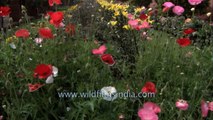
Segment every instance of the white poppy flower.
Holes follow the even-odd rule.
[[[53,75],[51,75],[46,79],[46,83],[49,84],[53,83],[54,81]]]
[[[50,84],[54,82],[54,77],[57,77],[58,75],[58,68],[54,66],[52,66],[52,74],[47,78],[45,82],[48,84]]]
[[[43,40],[42,38],[36,38],[33,40],[37,43],[35,44],[41,44]]]
[[[16,45],[13,43],[11,43],[9,44],[12,49],[16,49]]]
[[[52,66],[53,72],[52,70],[53,74],[53,77],[57,77],[58,75],[58,68],[54,66]]]
[[[118,96],[117,93],[117,89],[116,91],[115,87],[109,86],[107,87],[103,87],[101,90],[101,94],[104,100],[111,101],[115,100]]]

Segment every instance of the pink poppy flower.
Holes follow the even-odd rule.
[[[138,29],[143,29],[150,28],[150,26],[148,22],[144,21],[141,25],[137,26],[140,28]]]
[[[166,2],[162,5],[164,6],[163,11],[164,12],[166,12],[170,10],[170,8],[174,7],[175,5],[171,2]]]
[[[134,18],[134,16],[133,15],[129,13],[127,17],[129,18],[127,19],[133,20]]]
[[[136,20],[132,19],[134,20],[129,20],[128,23],[131,27],[135,28],[138,24],[139,23],[138,20]]]
[[[138,111],[138,116],[139,116],[141,120],[158,120],[158,116],[157,115],[153,110],[143,108]]]
[[[201,111],[202,117],[207,117],[209,108],[207,103],[203,100],[201,102]]]
[[[208,106],[210,111],[213,111],[213,102],[209,102]]]
[[[104,53],[107,49],[105,45],[100,46],[98,49],[93,49],[92,52],[92,54],[96,55],[100,55],[104,54]]]
[[[30,84],[29,82],[28,86],[29,92],[33,92],[37,90],[43,86],[45,85],[43,84],[38,83],[34,84]]]
[[[43,40],[42,38],[35,38],[34,40],[36,44],[41,44]]]
[[[176,6],[171,2],[166,2],[162,5],[165,7],[170,8]]]
[[[146,109],[152,110],[156,113],[160,113],[161,111],[160,107],[156,104],[152,102],[146,102],[145,104],[144,102],[143,108]]]
[[[189,106],[187,102],[187,101],[180,99],[182,100],[178,100],[176,103],[176,107],[180,109],[181,110],[187,110]]]
[[[196,5],[200,4],[203,0],[189,0],[187,1],[191,4],[189,5]]]
[[[173,13],[177,14],[175,15],[179,15],[183,14],[184,10],[185,11],[183,7],[179,6],[175,6],[174,8],[173,6]]]

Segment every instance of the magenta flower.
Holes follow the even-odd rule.
[[[185,11],[183,7],[179,6],[175,6],[174,8],[173,6],[173,13],[177,14],[175,15],[179,15],[183,14],[184,10]]]
[[[191,4],[189,5],[196,5],[200,4],[203,0],[189,0],[187,1]]]
[[[213,111],[213,102],[209,102],[208,106],[210,111]]]
[[[128,23],[131,27],[135,28],[138,24],[139,23],[138,20],[136,20],[132,19],[134,20],[129,20]]]
[[[169,9],[175,6],[172,2],[166,2],[162,5],[164,6],[163,11],[164,12],[170,11],[169,10]]]
[[[139,116],[141,120],[158,120],[158,117],[156,113],[152,110],[144,108],[140,109],[138,112],[138,116]]]
[[[101,45],[98,49],[94,49],[92,50],[92,54],[96,55],[100,55],[104,54],[107,49],[105,45]]]
[[[170,8],[176,6],[171,2],[166,2],[162,5],[165,7]]]
[[[161,111],[160,107],[156,104],[152,102],[148,102],[144,103],[143,107],[144,109],[148,109],[154,111],[156,113],[160,113]]]
[[[145,22],[141,23],[142,24],[137,27],[140,29],[150,28],[150,26],[148,22],[144,21]]]
[[[187,110],[189,106],[187,102],[187,101],[181,99],[176,102],[176,107],[180,109],[181,110]]]
[[[209,108],[207,103],[203,100],[201,102],[201,111],[202,117],[207,117]]]
[[[152,102],[146,102],[145,104],[144,102],[143,108],[141,108],[138,112],[138,116],[139,116],[141,120],[158,120],[158,115],[156,114],[161,112],[161,111],[160,107],[156,104]]]
[[[127,17],[129,18],[127,19],[133,20],[134,19],[134,15],[133,15],[129,13]]]

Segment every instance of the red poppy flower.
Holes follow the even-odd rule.
[[[194,31],[195,33],[195,30],[191,28],[187,28],[189,29],[185,29],[184,32],[185,35],[192,34]]]
[[[111,54],[104,54],[102,55],[101,56],[101,60],[106,64],[110,65],[111,66],[115,64],[115,62]]]
[[[55,12],[51,11],[48,11],[46,15],[52,16],[51,15]]]
[[[30,35],[29,31],[26,29],[20,29],[15,32],[15,36],[18,37],[28,38]]]
[[[37,78],[38,77],[40,79],[45,79],[50,76],[53,72],[53,69],[51,65],[42,64],[38,64],[40,65],[37,65],[34,71],[34,77]]]
[[[0,7],[0,16],[8,16],[11,12],[11,11],[10,7],[5,6],[1,6],[3,7]]]
[[[154,83],[152,82],[146,82],[144,86],[141,91],[142,92],[151,92],[156,93],[157,91]]]
[[[149,17],[145,14],[144,13],[140,14],[140,17],[138,17],[142,20],[145,20]]]
[[[35,84],[28,84],[28,86],[29,92],[33,92],[37,90],[43,86],[45,85],[43,84],[37,83]]]
[[[58,4],[62,4],[61,0],[48,0],[49,6],[53,6],[55,4],[60,5]]]
[[[39,31],[40,38],[41,37],[45,39],[52,39],[53,37],[53,35],[51,29],[47,28],[40,28]]]
[[[65,31],[66,33],[71,35],[75,35],[75,25],[73,24],[68,24],[65,29]]]
[[[61,11],[57,12],[52,12],[54,13],[49,12],[49,14],[51,19],[50,20],[50,24],[52,24],[57,27],[59,27],[59,26],[62,21],[64,14],[63,16],[63,12],[59,12]]]
[[[191,40],[188,38],[181,38],[176,41],[181,47],[185,47],[191,44]]]

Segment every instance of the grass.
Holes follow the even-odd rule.
[[[211,51],[210,47],[200,50],[192,46],[191,47],[181,48],[176,44],[175,38],[159,31],[152,31],[153,41],[139,41],[139,56],[137,57],[136,68],[132,74],[128,74],[128,66],[120,62],[113,67],[119,69],[124,76],[122,79],[117,79],[107,65],[103,64],[98,57],[91,54],[91,49],[99,47],[94,44],[92,39],[88,38],[86,42],[82,39],[65,39],[62,43],[63,39],[51,40],[46,40],[42,47],[35,45],[32,40],[28,40],[18,39],[26,44],[23,51],[20,47],[16,50],[11,49],[8,45],[1,44],[1,68],[4,72],[1,78],[2,93],[6,94],[2,98],[2,105],[6,105],[5,111],[11,120],[16,119],[59,119],[60,115],[68,119],[107,119],[116,119],[119,114],[124,114],[128,120],[133,117],[137,118],[137,109],[141,106],[144,101],[151,101],[155,102],[161,106],[162,112],[160,118],[169,120],[178,118],[178,110],[174,104],[177,99],[185,99],[190,103],[190,107],[188,111],[183,113],[182,119],[200,119],[200,99],[212,100],[209,97],[210,92],[208,88],[212,83],[213,77],[211,73],[212,70]],[[155,98],[133,99],[119,99],[112,102],[108,102],[98,98],[77,98],[73,99],[65,98],[59,98],[56,92],[67,91],[73,91],[82,92],[98,90],[105,86],[115,86],[119,92],[126,92],[128,85],[130,90],[139,92],[146,81],[151,81],[156,84],[158,93]],[[36,65],[41,63],[50,64],[59,67],[59,75],[55,80],[54,84],[47,85],[38,91],[33,93],[28,93],[27,83],[34,83],[40,81],[32,77],[33,71]],[[110,41],[107,45],[108,49],[114,56],[119,58],[116,48]],[[190,51],[193,55],[187,58],[185,54]],[[70,107],[71,111],[66,111],[66,107]],[[22,77],[17,75],[22,73]]]

